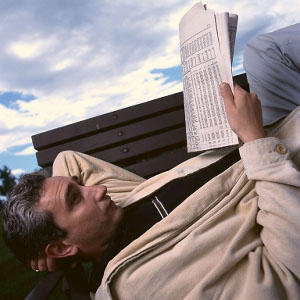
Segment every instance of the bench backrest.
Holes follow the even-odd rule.
[[[126,108],[61,127],[32,136],[32,140],[34,147],[37,151],[36,155],[39,166],[50,169],[57,154],[65,150],[70,150],[82,152],[115,164],[146,178],[167,170],[173,167],[179,163],[200,153],[187,153],[185,127],[183,99],[183,92],[178,93]],[[245,73],[234,77],[234,81],[241,85],[244,89],[249,90]]]

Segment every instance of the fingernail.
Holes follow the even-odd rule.
[[[225,92],[227,90],[227,86],[229,86],[224,82],[223,81],[220,85],[220,88],[221,92]]]

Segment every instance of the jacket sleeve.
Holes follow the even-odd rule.
[[[84,185],[89,186],[101,184],[107,186],[107,192],[116,203],[121,206],[126,199],[126,196],[137,186],[145,180],[145,179],[126,170],[104,161],[82,153],[73,151],[63,151],[56,158],[53,165],[53,176],[77,176],[80,182]]]
[[[300,174],[297,166],[292,160],[290,150],[278,138],[272,137],[260,139],[245,144],[239,149],[248,179],[256,181],[256,190],[258,197],[258,203],[259,211],[257,217],[257,223],[263,227],[261,231],[261,238],[267,250],[279,266],[284,266],[292,272],[296,277],[300,278],[300,239],[299,235],[300,229]]]

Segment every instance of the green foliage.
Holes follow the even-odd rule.
[[[0,226],[0,280],[1,284],[0,293],[0,299],[11,300],[23,300],[30,292],[35,286],[38,282],[46,273],[41,272],[37,273],[28,268],[15,259],[12,255],[8,250],[2,238],[2,226]],[[54,291],[49,300],[64,300],[68,299],[64,295],[61,289],[61,285],[59,285]],[[2,225],[1,216],[0,221]]]
[[[12,174],[10,169],[6,166],[5,166],[1,169],[0,170],[0,183],[1,181],[0,190],[0,195],[8,197],[7,196],[10,191],[16,183],[16,177]]]

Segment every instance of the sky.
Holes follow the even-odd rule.
[[[177,92],[182,91],[181,71],[179,49],[178,25],[181,18],[197,1],[180,0],[91,0],[87,1],[77,0],[0,0],[0,169],[4,165],[8,166],[16,176],[38,169],[34,149],[31,142],[32,135],[92,117]],[[228,11],[239,15],[239,21],[233,67],[233,75],[243,73],[242,56],[246,42],[252,39],[258,34],[275,30],[299,22],[300,16],[300,0],[216,0],[203,2],[210,8],[218,12]]]

